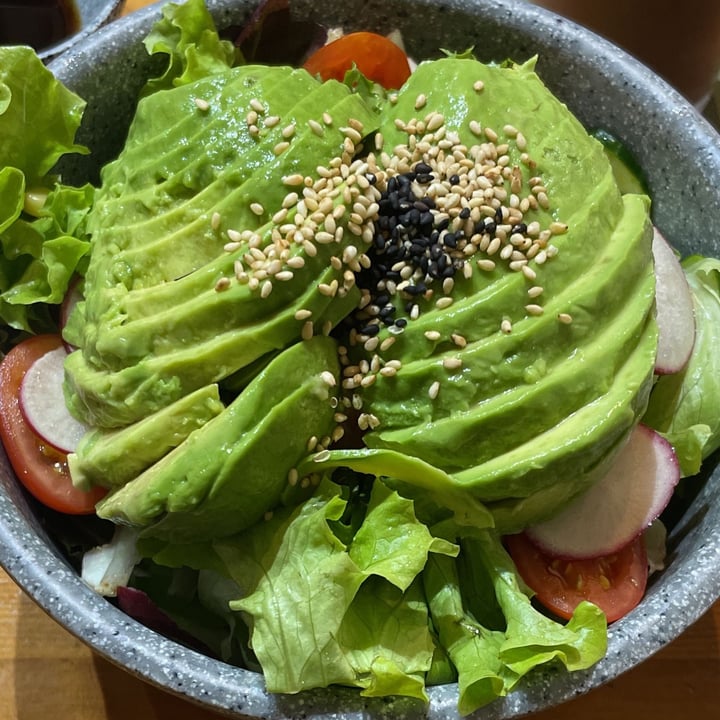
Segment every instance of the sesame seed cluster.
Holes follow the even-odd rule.
[[[246,284],[262,298],[268,297],[277,282],[306,281],[295,275],[321,252],[336,274],[331,281],[317,283],[317,292],[328,297],[345,296],[353,288],[359,291],[359,304],[342,325],[339,352],[342,370],[339,396],[332,396],[336,427],[330,436],[308,440],[308,451],[322,454],[346,435],[377,428],[382,420],[364,409],[362,392],[379,378],[391,378],[402,369],[402,360],[391,357],[391,348],[407,326],[422,313],[450,308],[459,293],[458,282],[471,281],[477,272],[492,280],[494,273],[519,272],[527,283],[525,313],[530,316],[544,314],[539,270],[559,252],[552,238],[568,231],[567,224],[550,219],[551,199],[522,131],[508,124],[497,130],[470,119],[463,133],[447,127],[442,113],[426,109],[427,99],[422,93],[415,98],[416,117],[395,120],[395,127],[408,138],[390,148],[380,132],[366,136],[362,122],[350,118],[339,127],[343,137],[342,152],[310,175],[290,174],[281,178],[288,191],[269,224],[256,231],[227,229],[226,252],[239,252],[234,278],[221,278],[215,288],[222,292],[233,280]],[[246,115],[248,132],[259,140],[263,128],[281,127],[282,119],[268,113],[263,103],[253,99]],[[303,340],[335,330],[329,320],[317,326],[311,309],[299,308],[295,313]],[[296,123],[288,123],[281,131],[282,139],[272,150],[278,156],[287,150],[299,132]],[[336,124],[330,113],[324,112],[319,120],[309,119],[308,129],[319,137]],[[476,339],[450,332],[448,339],[460,350]],[[458,356],[443,359],[446,370],[459,371],[464,361]],[[498,331],[507,334],[513,332],[510,318],[498,318]],[[441,384],[435,380],[426,392],[432,400],[438,396]],[[428,342],[438,342],[442,336],[438,329],[424,332]],[[482,94],[485,85],[478,80],[469,91]],[[322,380],[333,388],[338,384],[330,372]],[[557,321],[571,324],[572,316],[561,313]],[[210,222],[218,230],[222,220],[216,213]],[[258,203],[253,212],[262,216],[267,210]],[[291,484],[299,482],[296,473],[291,473]]]

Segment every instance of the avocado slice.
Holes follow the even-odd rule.
[[[272,360],[223,412],[192,433],[186,440],[140,475],[102,500],[97,507],[97,515],[118,523],[142,527],[144,536],[176,542],[204,540],[236,533],[259,521],[285,498],[300,498],[302,493],[287,493],[290,473],[306,455],[309,437],[326,437],[334,427],[333,391],[327,380],[327,372],[338,380],[339,372],[336,341],[328,337],[319,336],[292,345]]]
[[[488,503],[497,523],[517,528],[548,514],[595,479],[643,413],[651,383],[657,342],[654,314],[654,283],[647,196],[621,193],[603,149],[557,99],[552,98],[534,73],[532,63],[521,66],[483,66],[471,60],[449,58],[419,67],[398,95],[397,102],[386,107],[380,129],[388,146],[408,141],[405,128],[419,113],[441,112],[446,134],[453,133],[466,148],[482,143],[485,127],[498,143],[524,132],[532,164],[522,157],[520,143],[508,141],[505,160],[529,185],[531,172],[539,176],[551,200],[526,212],[524,220],[558,228],[551,240],[558,253],[544,264],[528,260],[531,273],[517,272],[497,261],[495,269],[456,277],[448,305],[437,306],[438,291],[414,299],[420,314],[401,328],[379,327],[378,346],[393,336],[380,364],[395,360],[397,372],[376,375],[362,390],[363,410],[376,420],[364,437],[370,452],[385,450],[408,453],[446,471],[473,500]],[[396,476],[390,481],[407,494],[417,495],[416,485]],[[447,94],[446,88],[480,87],[480,91]],[[393,299],[398,312],[408,300],[400,293]],[[542,293],[530,312],[529,290]],[[354,361],[359,362],[364,346],[352,348]]]
[[[112,488],[124,485],[180,444],[194,431],[224,410],[224,405],[220,399],[218,386],[214,384],[200,388],[134,424],[115,430],[92,429],[84,435],[75,451],[68,455],[68,465],[74,485],[85,488],[96,485]]]
[[[85,283],[85,296],[69,326],[80,350],[69,357],[66,367],[66,393],[71,411],[93,427],[114,428],[131,424],[207,384],[220,382],[267,353],[277,352],[306,335],[309,321],[314,332],[328,332],[357,305],[359,294],[336,259],[356,240],[345,204],[345,193],[356,192],[341,181],[324,212],[328,215],[340,206],[346,213],[332,217],[338,241],[309,244],[286,227],[294,222],[300,228],[312,202],[295,183],[285,184],[283,177],[317,178],[318,166],[329,165],[347,154],[348,125],[371,134],[379,119],[363,100],[339,82],[320,83],[300,69],[242,66],[222,75],[147,97],[140,104],[125,152],[106,169],[92,220],[94,248]],[[261,276],[262,269],[245,273],[259,253],[278,268]],[[162,117],[183,117],[163,132]],[[322,216],[315,221],[315,236],[327,229]],[[286,200],[294,187],[301,199],[294,205]],[[193,100],[206,99],[210,109],[200,111]],[[250,118],[259,123],[257,133],[249,128]],[[335,286],[334,295],[321,289]]]

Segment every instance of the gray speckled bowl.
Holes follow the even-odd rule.
[[[75,0],[80,20],[80,29],[68,38],[41,50],[38,54],[44,61],[49,61],[82,42],[93,33],[120,15],[123,0]]]
[[[720,179],[720,139],[707,123],[672,89],[611,45],[569,23],[525,3],[508,0],[396,0],[390,4],[383,0],[296,0],[296,11],[328,22],[381,29],[400,28],[414,57],[433,56],[439,47],[461,50],[473,45],[482,59],[523,59],[538,54],[538,72],[588,127],[602,127],[620,136],[636,154],[648,176],[654,200],[654,220],[681,250],[720,255],[720,203],[716,200]],[[202,656],[160,636],[126,617],[84,585],[51,541],[36,505],[19,489],[3,455],[0,459],[0,562],[33,599],[64,626],[103,656],[150,682],[230,715],[239,713],[264,718],[400,718],[404,717],[457,718],[455,685],[430,688],[431,705],[426,709],[410,701],[366,700],[351,690],[331,689],[291,697],[267,695],[261,677]],[[608,656],[590,671],[574,674],[548,672],[535,674],[517,693],[478,712],[475,717],[488,720],[515,717],[562,702],[598,686],[647,658],[693,623],[720,594],[720,472],[712,465],[702,480],[684,483],[685,499],[674,508],[668,569],[655,577],[641,606],[610,628]],[[91,157],[82,157],[66,168],[66,177],[96,178],[98,165],[117,154],[149,62],[140,41],[159,13],[157,5],[112,24],[51,64],[55,73],[90,102],[81,139],[95,150]],[[241,0],[217,0],[209,4],[221,25],[241,22],[249,13],[251,3]]]

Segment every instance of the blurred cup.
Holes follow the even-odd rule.
[[[720,0],[714,0],[606,0],[533,0],[537,3],[592,30],[620,46],[652,69],[677,89],[699,109],[707,103],[720,67]]]

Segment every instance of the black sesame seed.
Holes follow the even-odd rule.
[[[364,335],[371,336],[371,337],[377,335],[380,329],[380,324],[375,323],[364,326],[364,327],[360,329],[360,333]]]

